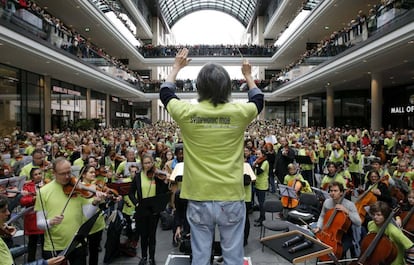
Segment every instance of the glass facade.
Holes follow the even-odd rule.
[[[4,135],[11,134],[13,130],[16,126],[21,126],[21,92],[20,71],[17,69],[9,67],[4,65],[0,65],[0,128],[0,135]]]
[[[73,129],[76,122],[80,119],[87,119],[86,112],[86,89],[81,87],[76,86],[68,83],[57,80],[52,79],[51,84],[51,90],[52,130],[63,129],[69,128]]]

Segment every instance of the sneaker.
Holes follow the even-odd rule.
[[[138,265],[147,265],[147,260],[148,262],[147,257],[143,257],[142,259],[141,257],[141,260]]]

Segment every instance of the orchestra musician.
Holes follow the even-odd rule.
[[[343,198],[345,190],[342,182],[333,181],[329,185],[329,193],[331,198],[325,200],[322,207],[321,213],[317,222],[317,226],[312,230],[316,235],[324,230],[324,220],[330,217],[326,216],[328,211],[335,208],[337,211],[341,211],[351,221],[351,226],[342,236],[341,242],[337,243],[342,245],[342,256],[346,255],[347,250],[351,250],[351,256],[355,257],[359,255],[359,246],[361,226],[361,220],[358,212],[353,202],[345,198]],[[331,231],[337,229],[344,229],[341,227],[330,227],[329,232],[338,233],[340,231]],[[334,218],[342,218],[342,216],[337,216]],[[340,220],[339,224],[345,221],[344,220]],[[333,212],[329,212],[330,214]]]
[[[8,232],[12,234],[16,232],[16,228],[8,226],[6,227],[5,223],[8,219],[10,215],[8,208],[7,201],[6,197],[0,195],[0,226],[3,231],[7,229]],[[11,253],[8,247],[0,236],[0,258],[1,264],[15,264]],[[59,256],[46,260],[39,260],[32,262],[24,264],[27,265],[35,265],[39,264],[56,265],[60,264],[64,261],[65,257],[63,256]]]
[[[413,255],[414,251],[414,245],[412,241],[396,226],[392,223],[388,223],[386,228],[384,232],[386,236],[390,239],[390,241],[396,245],[398,251],[396,259],[390,265],[412,264],[413,258],[412,256],[410,261],[409,255]],[[372,217],[372,221],[368,222],[368,233],[377,233],[391,213],[392,212],[390,206],[386,203],[382,201],[377,201],[375,204],[371,205],[369,212]],[[381,247],[377,245],[376,247]]]
[[[160,216],[160,212],[156,211],[154,206],[148,203],[143,200],[151,198],[155,199],[154,203],[156,203],[157,198],[164,194],[168,196],[168,179],[167,177],[168,173],[160,174],[159,170],[155,168],[153,155],[146,153],[142,158],[142,170],[137,173],[134,178],[130,188],[129,195],[130,200],[136,208],[135,214],[136,226],[141,239],[141,247],[142,257],[139,265],[147,265],[147,261],[151,265],[155,265],[156,233]]]
[[[313,186],[315,182],[313,176],[313,165],[315,162],[316,164],[317,160],[316,154],[312,147],[306,139],[302,144],[302,148],[300,148],[298,152],[298,156],[305,156],[309,157],[312,163],[312,164],[300,164],[301,172],[301,173],[305,180],[306,180]]]
[[[54,180],[53,180],[39,189],[36,196],[35,208],[38,228],[45,230],[44,254],[43,258],[50,258],[54,256],[67,248],[76,233],[85,220],[93,216],[98,209],[98,204],[105,199],[106,194],[98,191],[96,191],[92,201],[77,194],[75,196],[69,197],[65,192],[65,188],[69,186],[72,180],[71,171],[71,163],[63,157],[58,157],[53,163],[53,168]],[[71,265],[86,265],[87,250],[85,245],[80,245],[66,257],[69,261]]]
[[[330,162],[327,163],[327,167],[328,173],[325,175],[323,177],[321,181],[321,189],[325,190],[327,191],[329,187],[329,184],[335,181],[341,183],[345,188],[346,186],[346,181],[343,176],[344,175],[338,174],[337,173],[338,169],[338,165],[335,163],[330,161]]]
[[[288,174],[284,177],[284,181],[283,183],[284,185],[293,186],[298,186],[294,184],[295,181],[299,181],[300,183],[300,189],[297,191],[299,196],[299,193],[304,192],[308,192],[308,193],[312,192],[311,186],[310,185],[303,177],[298,171],[296,166],[294,166],[296,165],[292,163],[288,165],[288,170],[289,174]]]
[[[276,154],[274,165],[274,173],[280,183],[283,183],[284,176],[288,174],[287,166],[291,163],[293,163],[295,156],[295,151],[290,147],[286,137],[281,137],[280,136],[279,141],[280,146]]]
[[[392,203],[392,200],[389,188],[387,184],[383,178],[381,178],[379,173],[375,170],[370,170],[372,171],[369,171],[367,176],[368,180],[365,184],[365,190],[371,189],[370,190],[376,197],[377,201],[382,201],[390,205],[391,207]]]
[[[256,155],[256,159],[252,167],[255,172],[256,176],[255,187],[255,192],[259,205],[259,209],[260,213],[258,218],[253,221],[257,222],[253,226],[262,226],[262,223],[265,219],[265,212],[263,207],[265,202],[266,194],[269,188],[269,180],[268,182],[269,174],[269,164],[266,159],[265,150],[257,149],[255,153]]]
[[[30,262],[35,260],[36,257],[37,243],[40,242],[42,251],[43,250],[44,238],[44,230],[38,229],[37,225],[36,214],[34,211],[27,212],[24,217],[24,232],[27,237],[28,235],[28,245],[27,243],[28,251],[28,256],[27,260]],[[22,191],[22,195],[23,195],[20,199],[20,204],[25,207],[29,207],[34,206],[36,198],[36,185],[38,185],[42,182],[43,174],[41,168],[33,168],[30,172],[30,177],[31,181],[24,184]]]
[[[89,260],[88,265],[97,265],[98,261],[100,245],[104,228],[106,224],[105,223],[104,216],[101,214],[97,219],[90,232],[87,238],[88,240]],[[96,180],[96,173],[95,168],[91,165],[87,164],[81,169],[82,175],[81,174],[82,183],[86,185],[91,188],[96,190],[95,182]],[[93,198],[88,199],[92,202]]]
[[[34,150],[31,155],[32,157],[32,162],[24,166],[20,172],[19,176],[25,176],[27,180],[30,180],[30,172],[32,168],[41,168],[44,172],[45,173],[44,177],[50,179],[52,178],[52,174],[50,170],[52,165],[52,164],[46,161],[45,158],[45,153],[43,149],[34,149]]]

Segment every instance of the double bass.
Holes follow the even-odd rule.
[[[317,233],[316,237],[324,243],[332,247],[332,252],[337,258],[341,258],[343,253],[342,240],[343,235],[347,232],[350,227],[352,223],[349,217],[342,211],[338,210],[334,206],[334,208],[328,210],[324,217],[322,230]],[[322,261],[329,261],[332,259],[327,255],[322,256],[318,258]],[[345,191],[339,200],[339,204],[341,204],[346,195]]]
[[[394,261],[398,254],[398,250],[396,246],[384,233],[388,225],[391,221],[395,213],[399,209],[394,209],[391,213],[386,220],[382,225],[380,229],[377,233],[368,233],[363,239],[361,243],[361,254],[357,261],[353,261],[350,265],[371,265],[386,264],[390,264]]]

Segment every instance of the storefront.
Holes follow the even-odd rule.
[[[411,129],[414,128],[414,86],[406,86],[408,87],[403,87],[388,89],[384,89],[384,99],[383,116],[384,118],[383,123],[386,128],[407,128]]]

